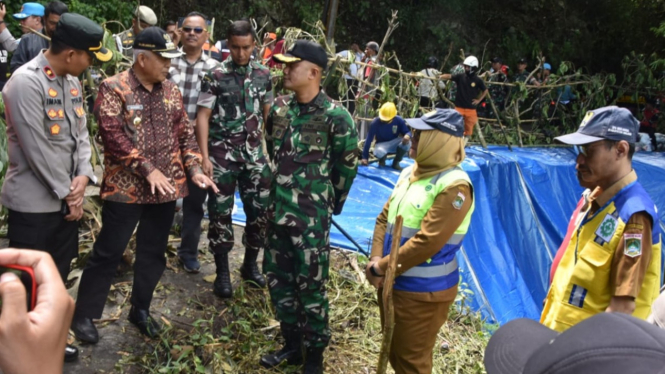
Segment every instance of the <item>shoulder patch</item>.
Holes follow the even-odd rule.
[[[56,76],[54,72],[50,66],[44,66],[43,69],[44,74],[50,79],[48,80],[53,80],[57,77]]]
[[[640,256],[642,252],[642,234],[628,234],[627,232],[624,236],[624,255],[633,258]]]
[[[456,210],[460,210],[463,205],[465,201],[466,197],[463,193],[459,192],[458,193],[454,200],[452,204],[453,206]]]
[[[607,214],[598,228],[595,233],[598,237],[602,238],[605,242],[609,242],[617,229],[618,223],[616,218],[610,214]]]

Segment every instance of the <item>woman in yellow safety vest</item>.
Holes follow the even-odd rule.
[[[389,360],[396,374],[430,374],[432,369],[432,352],[439,329],[447,319],[448,311],[457,294],[459,275],[456,254],[468,229],[474,207],[473,187],[468,175],[460,166],[465,157],[463,134],[464,126],[462,115],[452,109],[438,109],[419,118],[406,119],[413,133],[410,155],[415,161],[415,165],[402,171],[394,190],[377,219],[373,237],[371,257],[366,269],[367,278],[378,290],[382,322],[384,318],[382,299],[383,279],[391,256],[392,230],[396,217],[401,215],[403,219],[398,260],[393,295],[395,324]]]

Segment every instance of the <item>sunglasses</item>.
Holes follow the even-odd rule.
[[[193,27],[182,27],[183,32],[187,33],[191,33],[192,31],[196,34],[201,34],[204,30],[203,28],[199,27],[191,28]]]

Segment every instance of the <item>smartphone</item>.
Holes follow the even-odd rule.
[[[61,207],[61,213],[63,216],[67,216],[71,213],[70,210],[70,209],[66,201],[64,200],[62,200]]]
[[[33,269],[32,268],[18,265],[0,265],[0,276],[6,272],[11,272],[15,274],[21,281],[25,287],[27,296],[27,310],[29,311],[33,310],[36,304],[36,282]],[[0,299],[0,307],[2,306],[2,302]]]

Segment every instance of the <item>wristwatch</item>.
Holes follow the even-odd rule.
[[[384,277],[384,275],[378,274],[375,269],[373,265],[371,266],[370,267],[370,271],[373,276],[378,277]]]

